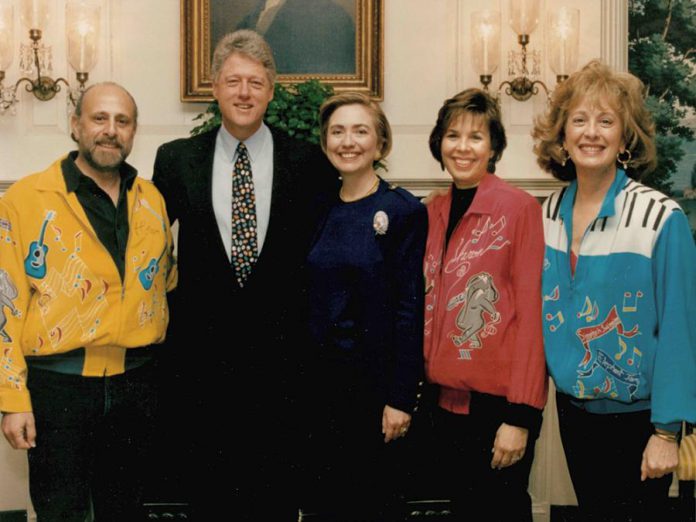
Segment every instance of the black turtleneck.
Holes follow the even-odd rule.
[[[456,226],[471,204],[477,191],[477,187],[462,189],[458,189],[455,185],[452,188],[452,202],[450,210],[447,230],[445,248],[447,247],[450,238]]]

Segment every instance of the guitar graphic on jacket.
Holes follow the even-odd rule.
[[[44,244],[44,236],[49,222],[55,218],[55,211],[51,210],[47,212],[43,223],[38,241],[32,241],[29,247],[29,252],[24,264],[26,274],[37,279],[42,279],[46,274],[46,256],[48,252],[48,246]]]
[[[154,280],[160,269],[159,263],[167,252],[168,248],[166,243],[158,258],[151,258],[148,264],[138,272],[139,280],[143,288],[147,291],[152,287]],[[163,232],[167,235],[167,226],[164,220],[149,204],[147,200],[143,199],[138,199],[136,209],[143,208],[149,212],[158,220],[162,227]]]
[[[160,256],[157,259],[153,258],[149,261],[148,265],[145,268],[141,269],[138,275],[141,284],[145,290],[150,290],[154,281],[155,277],[159,271],[160,267],[159,264],[161,260],[165,254],[167,250],[166,244]]]

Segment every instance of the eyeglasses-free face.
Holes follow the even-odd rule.
[[[326,150],[328,159],[342,175],[356,175],[373,173],[373,162],[380,158],[380,146],[374,119],[372,114],[367,107],[358,104],[342,105],[334,111],[329,120],[326,141]]]
[[[491,145],[491,140],[488,128],[482,116],[467,113],[454,120],[444,134],[441,144],[441,153],[444,166],[453,179],[456,187],[460,189],[477,186],[488,172],[488,162],[494,154]]]
[[[217,78],[213,83],[213,94],[219,105],[224,126],[238,140],[243,141],[253,135],[260,127],[268,105],[273,98],[274,90],[262,63],[243,54],[233,53],[225,61]]]
[[[583,100],[570,109],[564,128],[565,139],[563,144],[575,166],[578,176],[587,175],[612,176],[616,173],[616,158],[618,153],[625,150],[622,121],[616,112],[600,99],[600,103],[591,103],[587,100]]]

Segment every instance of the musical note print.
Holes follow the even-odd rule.
[[[62,239],[63,234],[63,230],[55,224],[51,224],[50,226],[54,234],[54,241],[59,245],[61,252],[67,252],[68,250],[65,244]]]
[[[611,378],[607,376],[601,386],[597,386],[592,389],[596,398],[601,395],[605,396],[609,396],[615,398],[619,395],[617,394],[614,382]]]
[[[640,290],[636,292],[635,296],[631,302],[631,297],[634,295],[630,292],[625,292],[624,295],[622,310],[624,312],[636,312],[638,309],[638,300],[643,297],[643,293]]]
[[[5,380],[10,383],[13,388],[18,389],[22,389],[22,381],[19,376],[21,371],[18,365],[16,365],[10,355],[10,348],[4,348],[2,356],[0,360],[0,376],[4,376]]]
[[[456,276],[462,278],[467,274],[471,265],[471,260],[481,257],[487,252],[500,250],[511,244],[511,240],[504,237],[503,233],[506,227],[506,220],[505,215],[493,223],[489,216],[480,218],[477,224],[474,228],[469,239],[462,239],[459,245],[456,247],[454,256],[444,267],[445,273],[451,273],[456,271]]]
[[[585,354],[579,366],[585,367],[589,364],[592,354],[590,347],[590,343],[597,340],[614,331],[619,335],[627,338],[631,338],[640,334],[638,325],[635,325],[631,330],[626,330],[615,306],[613,306],[604,320],[600,323],[595,325],[583,327],[576,330],[576,335],[582,342]]]
[[[553,301],[558,301],[560,297],[560,292],[559,287],[557,284],[556,287],[552,290],[551,294],[543,296],[543,300],[544,302]]]
[[[636,368],[640,367],[641,359],[642,361],[642,352],[635,347],[633,349],[633,355],[631,358],[627,359],[626,363],[630,366],[634,366],[634,364]]]
[[[562,311],[560,311],[555,314],[547,313],[545,317],[547,321],[551,323],[549,326],[549,331],[554,332],[565,322]]]
[[[618,361],[621,360],[621,359],[626,352],[627,350],[627,345],[625,341],[620,337],[619,336],[618,341],[618,342],[620,346],[620,352],[616,354],[615,354],[614,358]]]
[[[590,300],[589,296],[586,296],[583,308],[577,315],[579,319],[584,317],[587,323],[594,321],[599,315],[599,311],[597,303]]]

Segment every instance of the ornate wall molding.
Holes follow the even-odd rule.
[[[429,178],[421,177],[419,178],[387,177],[386,180],[398,186],[408,190],[415,195],[420,197],[425,196],[435,189],[445,189],[449,187],[452,182],[451,178]],[[562,187],[564,183],[558,180],[550,178],[505,178],[505,181],[512,185],[522,189],[537,197],[546,197],[552,192]]]

